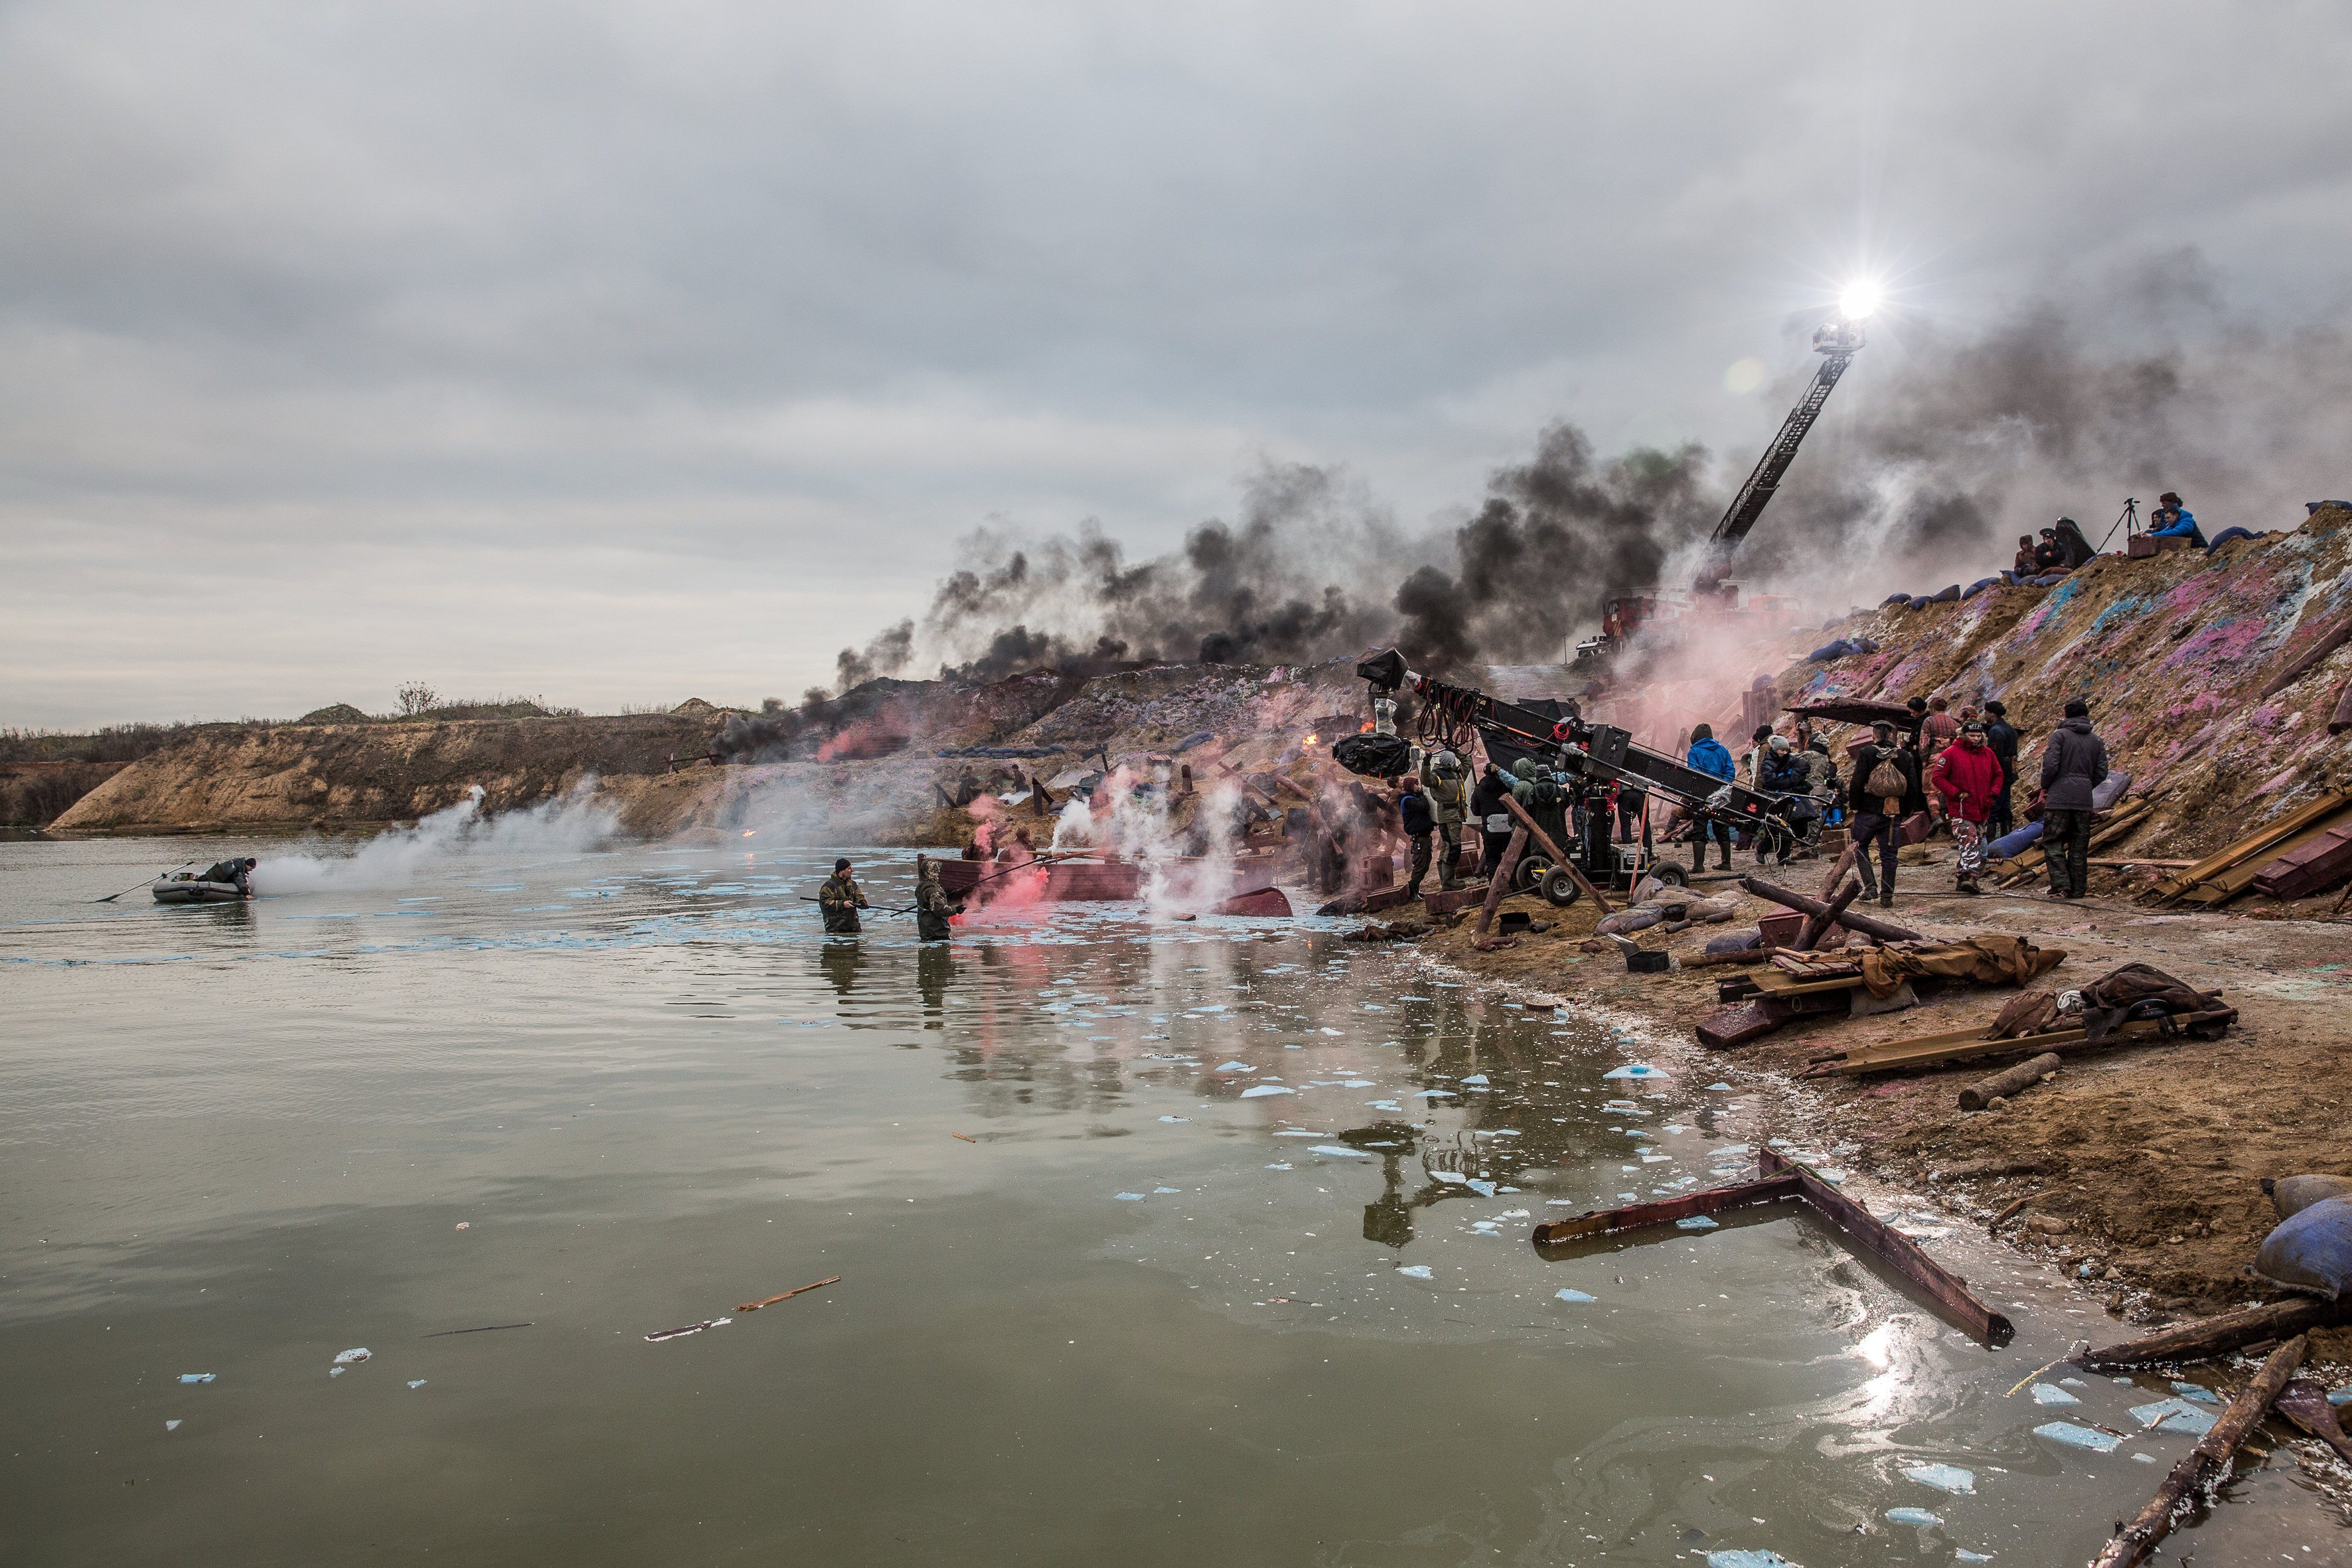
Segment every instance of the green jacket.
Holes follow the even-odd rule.
[[[1449,778],[1437,773],[1430,760],[1423,759],[1419,773],[1423,792],[1429,802],[1432,819],[1438,826],[1459,825],[1466,820],[1466,787],[1458,771]]]

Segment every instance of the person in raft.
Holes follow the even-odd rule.
[[[950,920],[962,911],[962,906],[951,901],[944,889],[938,863],[929,857],[919,854],[917,858],[918,881],[916,905],[919,942],[948,941],[951,935]]]
[[[2005,784],[2000,763],[1988,744],[1987,732],[1980,723],[1972,721],[1963,726],[1958,742],[1939,752],[1929,779],[1946,801],[1947,814],[1958,850],[1956,861],[1957,890],[1967,895],[1981,893],[1978,881],[1984,862],[1984,830]]]
[[[825,930],[830,933],[856,934],[862,930],[857,910],[870,907],[862,890],[852,876],[852,863],[845,858],[836,859],[834,874],[821,886],[818,897]]]
[[[226,860],[216,863],[205,870],[197,880],[234,886],[242,897],[249,899],[254,896],[249,875],[257,866],[257,860],[250,857]]]

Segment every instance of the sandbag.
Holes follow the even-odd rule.
[[[1401,736],[1373,732],[1361,732],[1342,738],[1332,745],[1333,759],[1352,773],[1366,776],[1386,778],[1399,776],[1409,769],[1411,744]]]
[[[2317,1203],[2338,1197],[2352,1196],[2352,1178],[2325,1174],[2308,1173],[2274,1181],[2266,1177],[2261,1184],[2263,1191],[2270,1196],[2280,1217],[2285,1219]]]
[[[1991,842],[1987,847],[1988,854],[1994,858],[2005,859],[2013,858],[2039,841],[2042,834],[2044,825],[2040,822],[2032,822]]]
[[[2111,771],[2107,778],[2094,788],[2093,795],[2093,810],[2105,811],[2110,809],[2128,788],[2132,781],[2132,773],[2121,771]]]
[[[2257,1274],[2284,1288],[2309,1292],[2332,1300],[2352,1284],[2352,1196],[2329,1198],[2303,1208],[2273,1229],[2263,1244],[2252,1267]]]
[[[1708,954],[1750,951],[1761,946],[1762,941],[1760,930],[1752,930],[1721,935],[1708,940],[1704,950]]]
[[[1954,584],[1930,596],[1930,603],[1944,603],[1956,602],[1961,597],[1961,589],[1959,584]]]
[[[1855,650],[1850,642],[1842,639],[1815,649],[1808,656],[1807,662],[1814,663],[1825,662],[1844,657]]]
[[[1702,923],[1719,923],[1728,921],[1737,913],[1738,901],[1735,897],[1711,900],[1698,900],[1685,903],[1679,911],[1683,919]]]
[[[1857,653],[1871,654],[1879,651],[1881,646],[1876,640],[1866,637],[1849,638],[1851,645]]]
[[[1885,608],[1900,604],[1907,604],[1912,596],[1906,593],[1898,592],[1888,596],[1885,600],[1882,601],[1881,608]]]
[[[1595,925],[1595,934],[1603,936],[1631,934],[1660,923],[1665,918],[1663,910],[1652,906],[1637,906],[1614,912]]]
[[[1979,594],[2000,584],[2001,580],[1998,577],[1988,577],[1978,581],[1968,588],[1962,595],[1962,599],[1971,599]]]
[[[1908,607],[1914,611],[1925,610],[1933,601],[1929,596],[1920,595],[1910,598],[1908,602]]]

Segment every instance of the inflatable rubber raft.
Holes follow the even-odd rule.
[[[159,878],[151,887],[155,902],[165,904],[211,903],[238,901],[245,897],[234,884],[201,880]]]

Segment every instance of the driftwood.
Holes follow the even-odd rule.
[[[1474,932],[1474,946],[1483,946],[1499,902],[1508,889],[1518,861],[1527,846],[1529,829],[1524,823],[1515,828],[1492,876]]]
[[[1790,1161],[1768,1148],[1759,1152],[1759,1170],[1765,1178],[1791,1173],[1799,1179],[1801,1197],[1819,1213],[1840,1226],[1868,1251],[1907,1278],[1987,1344],[1997,1347],[2008,1344],[2015,1333],[2010,1320],[1988,1307],[1968,1289],[1965,1280],[1942,1268],[1918,1247],[1796,1162]]]
[[[1970,1111],[1981,1110],[1994,1099],[2011,1097],[2037,1083],[2043,1076],[2059,1068],[2062,1061],[2055,1053],[2045,1053],[1962,1089],[1958,1097],[1958,1109]]]
[[[2329,1302],[2313,1299],[2297,1300],[2238,1310],[2168,1328],[2156,1334],[2085,1353],[2083,1363],[2093,1371],[2106,1371],[2158,1363],[2203,1359],[2352,1319],[2352,1301]]]
[[[1829,907],[1821,901],[1774,885],[1751,873],[1739,879],[1744,890],[1808,915],[1823,913]],[[1849,912],[1840,917],[1840,921],[1849,929],[1885,942],[1922,941],[1921,933],[1868,916]]]
[[[1988,1224],[1988,1235],[1997,1235],[2000,1227],[2031,1203],[2049,1195],[2049,1190],[2045,1189],[2017,1199],[2007,1205]]]
[[[2289,1383],[2277,1400],[2277,1409],[2297,1426],[2326,1444],[2346,1461],[2352,1462],[2352,1441],[2343,1431],[2323,1384],[2312,1379],[2297,1378]]]
[[[1674,1198],[1586,1213],[1565,1219],[1543,1223],[1535,1226],[1530,1239],[1538,1245],[1549,1245],[1669,1223],[1684,1218],[1800,1196],[1799,1184],[1794,1176],[1781,1176],[1696,1192]]]
[[[841,1276],[833,1276],[765,1299],[738,1305],[736,1311],[747,1313],[757,1310],[799,1295],[839,1281]]]
[[[1506,794],[1501,801],[1506,808],[1552,858],[1555,867],[1566,870],[1584,894],[1592,899],[1601,917],[1614,912],[1613,907],[1604,895],[1588,880],[1582,872],[1535,823],[1530,815],[1512,797]]]
[[[1849,883],[1819,914],[1809,914],[1793,946],[1800,951],[1810,951],[1815,948],[1832,927],[1837,923],[1862,889],[1862,882],[1857,879]]]
[[[2271,1354],[2252,1379],[2236,1394],[2208,1433],[2157,1489],[2155,1495],[2094,1559],[2091,1568],[2130,1568],[2143,1562],[2170,1531],[2176,1512],[2195,1495],[2228,1474],[2233,1452],[2263,1418],[2300,1364],[2309,1344],[2306,1337],[2299,1334]]]

